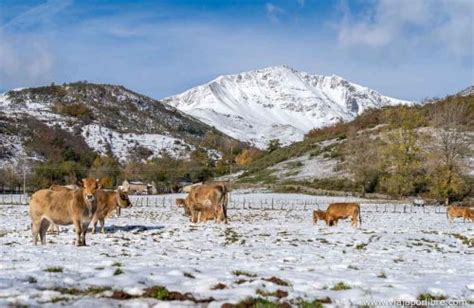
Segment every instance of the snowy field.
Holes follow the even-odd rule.
[[[465,305],[474,301],[474,224],[459,220],[449,225],[444,213],[439,213],[433,208],[411,208],[398,205],[393,212],[393,205],[377,205],[362,201],[362,227],[357,229],[351,227],[349,221],[341,221],[337,227],[327,227],[321,223],[314,225],[311,216],[312,208],[326,208],[328,203],[344,199],[340,198],[317,197],[291,194],[233,194],[229,212],[230,222],[227,226],[212,223],[192,224],[171,204],[178,195],[151,197],[147,204],[143,199],[136,199],[134,208],[122,210],[122,217],[112,217],[106,221],[106,234],[88,234],[88,247],[74,247],[73,227],[62,227],[60,235],[48,235],[48,244],[44,246],[32,244],[28,207],[23,205],[0,205],[0,306],[12,305],[30,305],[123,306],[146,307],[158,304],[164,306],[202,306],[219,307],[226,303],[235,304],[247,298],[262,298],[271,302],[288,303],[293,306],[302,305],[304,301],[336,307],[382,303],[392,300],[415,301],[419,298],[432,298],[464,301]]]

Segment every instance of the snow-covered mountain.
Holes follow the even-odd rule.
[[[312,75],[304,72],[300,72],[287,66],[276,66],[234,75],[221,76],[206,84],[191,89],[181,94],[163,99],[163,101],[219,130],[224,133],[239,140],[249,142],[260,148],[265,148],[271,139],[278,139],[284,144],[302,140],[305,133],[312,129],[328,126],[341,121],[348,121],[369,108],[378,108],[389,105],[406,104],[412,103],[384,96],[375,91],[348,81],[338,76],[330,76]]]

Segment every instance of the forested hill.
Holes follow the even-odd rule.
[[[441,199],[446,197],[461,198],[472,192],[474,172],[474,92],[464,91],[458,94],[438,100],[427,101],[415,106],[395,106],[369,110],[358,116],[352,121],[320,129],[315,129],[307,133],[304,140],[282,148],[278,142],[274,142],[271,148],[264,152],[244,151],[241,161],[246,169],[236,181],[246,184],[270,185],[282,190],[306,189],[310,191],[317,189],[350,191],[360,193],[378,192],[395,196],[421,195]]]

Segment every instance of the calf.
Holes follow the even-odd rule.
[[[82,246],[86,245],[85,235],[89,224],[97,208],[96,199],[95,195],[98,187],[98,181],[93,179],[82,179],[83,188],[72,190],[64,190],[56,191],[49,189],[43,189],[34,193],[30,201],[29,212],[32,222],[32,229],[33,241],[36,246],[39,237],[42,244],[46,244],[46,232],[51,222],[60,225],[67,225],[74,224],[76,235],[76,246]]]
[[[352,225],[356,227],[359,221],[359,226],[362,223],[360,213],[360,205],[357,203],[333,203],[328,206],[326,213],[326,224],[330,226],[337,225],[338,220],[341,219],[352,218]],[[359,220],[357,222],[357,217]]]
[[[96,191],[97,203],[97,209],[92,219],[92,233],[96,233],[96,227],[99,220],[101,228],[101,233],[105,233],[105,227],[104,229],[105,222],[105,218],[109,216],[114,210],[124,208],[128,208],[132,206],[132,205],[128,197],[128,194],[120,190],[116,191],[105,191],[100,189]]]

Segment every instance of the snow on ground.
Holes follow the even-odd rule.
[[[280,289],[289,293],[280,300],[295,304],[298,298],[310,300],[329,297],[334,307],[364,304],[371,300],[414,300],[423,293],[474,302],[474,271],[473,224],[460,221],[449,224],[444,214],[436,213],[435,208],[409,208],[405,214],[401,204],[397,213],[393,213],[393,205],[388,206],[386,213],[374,210],[376,205],[362,202],[362,227],[357,229],[350,226],[348,221],[331,228],[311,222],[311,209],[318,207],[324,208],[330,202],[347,200],[343,198],[306,196],[294,194],[250,194],[240,195],[233,193],[229,209],[230,224],[222,225],[213,223],[191,224],[172,203],[178,195],[134,199],[135,207],[122,211],[122,217],[112,217],[106,221],[106,234],[88,234],[88,247],[76,247],[72,244],[74,237],[72,227],[63,227],[60,235],[48,235],[48,245],[35,247],[31,242],[31,232],[27,206],[13,205],[0,205],[0,306],[11,304],[35,305],[39,304],[89,306],[149,306],[160,302],[155,299],[143,297],[143,289],[159,285],[171,291],[190,292],[197,299],[214,299],[208,306],[217,308],[224,303],[235,303],[247,297],[257,297],[256,293],[273,292]],[[113,290],[121,290],[135,297],[128,300],[112,299]],[[292,205],[277,207],[290,210],[262,210],[257,208],[267,208],[272,199],[276,203]],[[350,289],[332,290],[340,281]],[[254,209],[242,209],[243,199]],[[191,301],[172,304],[194,305]],[[268,300],[277,301],[276,297],[269,296]],[[221,288],[213,289],[220,283]]]

